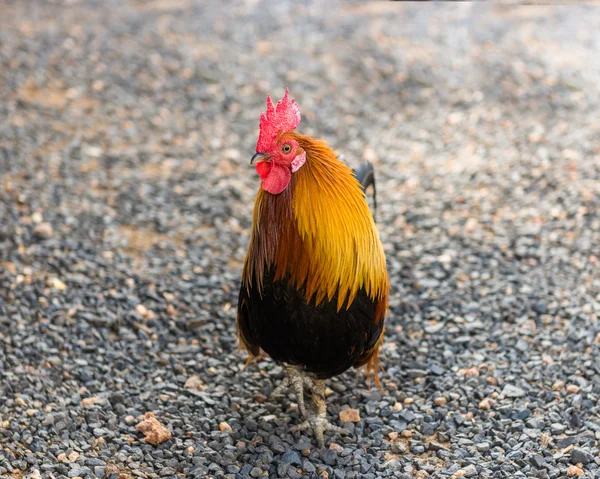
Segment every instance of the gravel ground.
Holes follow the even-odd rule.
[[[320,4],[248,1],[220,7],[220,2],[90,0],[53,2],[1,2],[0,8],[0,478],[108,477],[112,479],[204,477],[455,478],[600,478],[600,282],[598,246],[600,242],[600,9],[582,7],[524,7],[460,4],[340,4],[334,9]],[[282,370],[267,360],[240,372],[246,357],[235,349],[235,303],[258,177],[247,164],[256,142],[258,120],[268,92],[279,98],[287,85],[303,111],[302,132],[326,139],[353,165],[363,157],[375,162],[379,181],[379,226],[387,252],[392,288],[383,366],[385,391],[371,390],[352,371],[330,381],[329,415],[352,434],[330,437],[332,447],[318,451],[311,437],[287,431],[300,417],[289,399],[266,400]],[[148,411],[172,433],[165,443],[150,445],[135,426]],[[339,413],[348,407],[360,410],[360,422],[341,423]]]

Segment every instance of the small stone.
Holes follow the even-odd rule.
[[[570,395],[578,393],[580,391],[580,387],[576,385],[572,384],[571,384],[566,387],[566,394]]]
[[[28,409],[27,408],[26,413],[29,417],[32,417],[39,412],[37,409]]]
[[[91,397],[90,397],[82,399],[82,404],[85,406],[89,406],[95,403],[99,400],[99,398],[95,396]]]
[[[434,404],[437,406],[445,406],[447,402],[447,400],[445,397],[441,396],[434,399]]]
[[[473,217],[471,217],[467,219],[467,220],[464,227],[466,232],[469,233],[473,232],[477,227],[479,223],[477,219]]]
[[[135,309],[136,313],[143,317],[143,318],[147,320],[151,320],[155,318],[155,316],[153,312],[147,308],[142,304],[138,304]]]
[[[489,450],[490,448],[490,444],[487,442],[481,442],[476,445],[477,450],[480,452],[485,452]]]
[[[564,381],[558,380],[553,384],[552,389],[554,391],[560,391],[564,387],[565,383]]]
[[[521,410],[517,412],[517,413],[515,416],[516,419],[520,420],[524,420],[528,418],[531,414],[531,410],[527,408],[525,408]]]
[[[472,464],[469,465],[463,469],[465,473],[464,476],[467,477],[473,477],[477,475],[477,471],[476,467]]]
[[[488,410],[490,409],[492,404],[492,400],[489,398],[484,398],[479,404],[479,409],[484,410]]]
[[[576,448],[572,450],[570,457],[570,462],[575,465],[581,464],[586,465],[593,460],[593,456],[584,451]]]
[[[351,409],[347,409],[340,411],[339,416],[340,420],[343,422],[353,422],[355,423],[360,421],[360,414],[359,410],[350,408]]]
[[[559,434],[561,434],[567,429],[565,425],[558,423],[554,423],[552,424],[551,425],[551,432],[556,435]]]
[[[144,419],[136,426],[136,429],[144,434],[147,442],[153,445],[159,444],[171,438],[171,432],[156,419],[153,413],[148,412],[144,415]]]
[[[567,475],[570,476],[580,476],[584,473],[582,469],[574,465],[571,465],[567,470]]]
[[[444,450],[446,449],[443,445],[438,442],[434,441],[430,441],[432,442],[429,442],[429,447],[428,447],[430,451],[437,451]]]
[[[266,422],[272,421],[276,419],[277,417],[278,416],[272,414],[270,415],[266,415],[261,417],[261,421],[262,420]]]
[[[250,419],[246,419],[244,422],[245,427],[250,431],[253,432],[258,430],[258,424],[254,419],[248,418]]]
[[[556,442],[557,447],[562,450],[562,454],[567,454],[565,453],[570,452],[575,448],[574,444],[576,443],[578,438],[575,436],[567,436],[565,437],[561,437],[557,438]],[[572,463],[577,464],[576,461]]]
[[[389,433],[388,436],[391,441],[395,441],[398,438],[399,434],[399,433],[394,431]]]
[[[543,362],[547,365],[552,365],[554,362],[553,358],[549,355],[545,353],[542,353],[541,357]]]
[[[521,388],[510,384],[506,384],[502,392],[502,393],[505,397],[514,398],[524,397],[526,395],[525,391]]]
[[[173,318],[177,316],[177,309],[172,305],[174,304],[167,304],[166,308],[165,309],[168,315]]]
[[[254,478],[257,478],[261,476],[263,471],[259,468],[258,467],[254,467],[250,472],[250,476]]]
[[[550,434],[546,432],[544,432],[540,438],[540,443],[543,447],[547,447],[550,442],[550,441],[552,438]]]
[[[296,451],[292,450],[288,450],[281,458],[281,461],[288,464],[292,464],[301,465],[301,461],[302,461],[300,454]]]
[[[536,313],[541,314],[546,314],[547,312],[547,308],[546,304],[541,302],[538,302],[534,304],[533,308]]]
[[[74,451],[72,451],[68,456],[69,461],[74,462],[76,462],[80,455],[78,452]]]
[[[392,443],[390,449],[392,453],[399,454],[404,454],[407,452],[407,448],[405,444],[402,442],[397,441]]]
[[[205,388],[204,384],[200,378],[199,376],[193,375],[186,380],[186,381],[184,385],[184,388],[188,389],[192,389],[198,391],[203,391]]]
[[[67,458],[66,454],[64,453],[60,453],[57,457],[57,461],[60,462],[62,462],[66,460]]]
[[[66,289],[66,285],[63,281],[56,277],[51,277],[48,281],[48,285],[55,289],[62,291]]]
[[[537,455],[533,455],[530,459],[531,464],[535,467],[539,469],[544,467],[546,464],[545,459],[540,455],[535,454]]]
[[[308,460],[304,460],[302,464],[302,469],[309,474],[312,474],[316,472],[316,467]]]
[[[425,452],[425,448],[423,445],[417,444],[419,445],[413,445],[410,449],[412,453],[417,455]]]
[[[33,232],[35,236],[41,239],[48,239],[52,237],[53,235],[53,228],[51,224],[47,222],[44,222],[39,224],[35,226]]]
[[[393,407],[392,409],[396,412],[402,409],[403,407],[401,403],[400,402],[396,402]]]
[[[226,422],[222,422],[219,424],[219,428],[221,432],[226,432],[231,433],[232,431],[232,429],[230,425]]]
[[[328,465],[333,466],[336,464],[337,460],[337,455],[335,451],[333,450],[325,450],[321,455],[322,458],[324,462]]]
[[[333,450],[339,453],[340,455],[343,451],[343,447],[335,443],[331,443],[329,447],[330,450]]]
[[[96,158],[97,158],[101,157],[103,153],[103,149],[101,147],[89,145],[87,145],[83,148],[82,149],[84,154],[91,157]],[[95,81],[93,85],[94,90],[97,90],[96,86],[98,81],[98,80]]]
[[[398,413],[398,416],[406,422],[409,423],[413,422],[416,418],[416,416],[412,411],[408,410],[403,410]]]
[[[487,378],[486,376],[486,382],[490,385],[494,386],[498,386],[499,382],[497,378],[492,376],[488,376]]]

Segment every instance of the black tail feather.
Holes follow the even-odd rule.
[[[375,219],[377,207],[376,190],[376,186],[374,169],[373,164],[367,161],[361,164],[354,172],[354,176],[357,178],[365,192],[371,185],[373,188],[373,202],[374,210],[373,215]]]

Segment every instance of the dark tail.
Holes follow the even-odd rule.
[[[357,178],[365,192],[371,185],[373,188],[373,200],[374,210],[373,215],[375,219],[377,207],[376,192],[376,186],[374,168],[370,162],[366,161],[360,165],[354,172],[355,177]]]

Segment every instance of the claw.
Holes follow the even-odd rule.
[[[270,397],[273,398],[280,396],[284,389],[288,387],[290,384],[290,380],[288,376],[286,376],[271,393]]]

